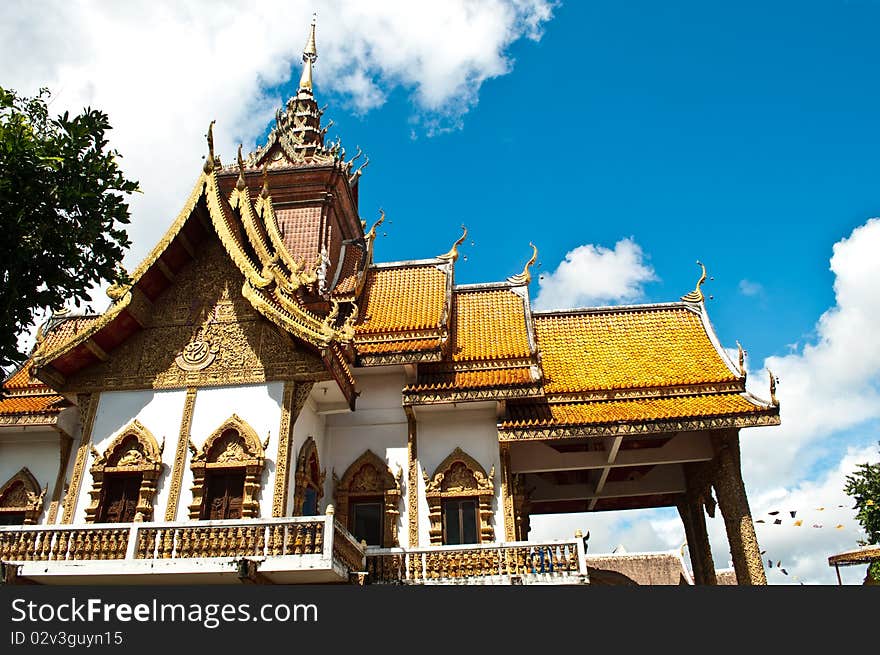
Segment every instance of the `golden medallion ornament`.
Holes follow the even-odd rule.
[[[180,354],[176,357],[175,362],[180,369],[186,371],[199,371],[204,369],[211,365],[214,360],[219,349],[208,341],[200,338],[197,338],[186,345]]]

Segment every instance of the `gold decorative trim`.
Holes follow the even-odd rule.
[[[86,523],[94,523],[100,515],[105,475],[117,473],[141,473],[141,481],[134,521],[151,521],[153,516],[153,501],[159,476],[163,468],[162,457],[165,442],[160,446],[150,431],[137,420],[134,420],[120,432],[107,448],[102,455],[97,456],[90,469],[93,481],[90,493],[91,499],[90,505],[86,509]],[[97,451],[91,446],[93,454]]]
[[[320,503],[324,493],[324,483],[326,475],[326,470],[321,470],[317,447],[313,437],[309,436],[300,449],[295,476],[294,505],[293,516],[301,516],[303,511],[306,489],[310,486],[314,488],[316,492],[318,509],[320,509]]]
[[[59,429],[59,468],[46,522],[50,525],[56,522],[58,511],[61,504],[67,470],[72,449],[72,437]]]
[[[531,257],[525,265],[523,271],[516,275],[511,276],[507,279],[508,283],[516,286],[523,285],[528,285],[531,281],[531,276],[530,267],[534,264],[537,259],[538,254],[538,250],[536,246],[530,242],[529,246],[533,249],[533,253]]]
[[[472,401],[543,397],[543,388],[539,383],[526,386],[502,387],[489,387],[480,389],[466,390],[448,389],[426,392],[403,391],[403,405],[439,404]]]
[[[265,458],[264,448],[253,428],[244,420],[234,414],[207,438],[202,446],[193,457],[190,466],[193,476],[193,500],[189,508],[189,520],[197,520],[202,519],[206,477],[208,469],[245,468],[245,476],[242,503],[242,518],[258,518],[260,513],[258,498]]]
[[[364,367],[412,363],[426,363],[439,362],[443,360],[443,354],[439,347],[435,350],[419,351],[415,353],[402,352],[384,355],[358,355],[357,359],[360,366]]]
[[[495,537],[492,523],[492,504],[495,492],[494,485],[495,470],[493,465],[488,474],[478,462],[458,447],[442,461],[430,478],[424,468],[425,493],[429,508],[430,534],[431,545],[443,545],[442,503],[445,498],[475,497],[478,501],[478,533],[481,543],[492,543]]]
[[[653,387],[631,390],[607,390],[587,392],[547,393],[547,402],[552,404],[557,403],[586,402],[610,400],[633,399],[681,396],[745,391],[744,379],[734,381],[671,386]]]
[[[400,480],[402,476],[402,470],[395,476],[384,460],[368,449],[350,465],[341,479],[334,477],[334,497],[337,520],[351,532],[354,530],[349,521],[349,503],[359,498],[383,496],[384,508],[382,547],[390,548],[399,546],[397,521],[400,513],[399,507],[401,496]]]
[[[41,490],[35,476],[24,466],[0,488],[0,516],[7,513],[24,513],[23,525],[32,525],[36,524],[42,511],[45,497],[48,489],[48,484]]]
[[[78,394],[77,401],[81,415],[81,441],[78,449],[71,482],[64,500],[62,518],[62,524],[71,524],[78,500],[86,461],[90,451],[92,431],[100,396],[99,392],[90,394]]]
[[[536,427],[530,428],[498,427],[499,442],[508,442],[538,440],[567,439],[581,437],[599,437],[641,435],[668,432],[677,432],[780,425],[778,413],[743,416],[682,420],[674,419],[628,424],[610,424],[583,426]]]
[[[461,228],[463,232],[462,236],[457,240],[454,243],[449,251],[443,255],[439,255],[436,259],[448,262],[455,262],[459,256],[458,247],[462,245],[466,239],[468,232],[466,226],[462,223]]]
[[[514,512],[514,506],[510,472],[510,463],[509,444],[500,442],[499,447],[502,489],[502,499],[504,511],[505,531],[505,541],[517,541],[517,533]]]
[[[165,515],[165,521],[176,521],[187,450],[187,446],[191,435],[191,428],[197,392],[197,388],[191,387],[187,389],[176,449]]]
[[[416,548],[419,544],[419,532],[418,517],[419,513],[418,476],[417,422],[411,408],[406,408],[407,422],[407,442],[408,464],[407,491],[407,503],[409,531],[409,548]]]
[[[308,397],[312,387],[313,383],[302,383],[286,382],[284,386],[281,419],[279,430],[279,441],[276,459],[275,483],[274,487],[272,517],[285,517],[287,510],[287,501],[289,486],[289,457],[295,423]]]

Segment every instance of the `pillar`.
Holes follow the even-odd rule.
[[[713,444],[716,453],[712,484],[716,492],[719,507],[723,516],[738,584],[743,585],[767,585],[766,577],[741,473],[739,440],[738,432],[733,431],[718,435],[713,435]]]
[[[717,585],[713,559],[706,524],[702,501],[698,494],[690,490],[681,497],[678,508],[685,530],[695,583],[697,585]]]

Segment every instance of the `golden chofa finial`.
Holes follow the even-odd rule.
[[[213,171],[215,158],[214,153],[213,126],[216,121],[212,120],[209,125],[207,136],[208,149],[209,149],[208,157],[205,163],[204,168],[205,173],[210,173]]]
[[[376,236],[376,231],[379,226],[384,222],[385,218],[385,214],[384,210],[380,208],[379,212],[380,216],[378,220],[372,226],[365,236],[365,238],[368,242],[373,240]]]
[[[737,340],[736,343],[738,350],[738,364],[740,376],[745,379],[746,373],[744,363],[746,353],[739,342]]]
[[[697,259],[696,264],[700,266],[702,270],[701,276],[696,285],[695,289],[687,294],[681,297],[681,300],[685,302],[695,303],[699,303],[704,300],[704,296],[701,290],[701,286],[705,282],[707,275],[705,266]]]
[[[265,161],[262,170],[262,179],[263,183],[260,195],[264,199],[268,198],[270,194],[269,190],[268,177],[268,161]]]
[[[768,367],[767,371],[769,376],[770,384],[770,390],[771,404],[778,407],[779,405],[778,399],[776,397],[776,387],[778,380],[774,375]]]
[[[244,163],[242,155],[242,144],[239,144],[237,154],[237,161],[239,169],[239,174],[238,179],[236,185],[236,189],[242,191],[246,188],[246,184],[244,176]]]
[[[529,245],[533,250],[532,256],[525,265],[522,273],[509,277],[508,282],[515,285],[528,285],[531,281],[530,267],[536,262],[538,254],[538,249],[534,244],[530,242]]]
[[[462,223],[461,227],[463,234],[459,239],[455,241],[450,250],[446,253],[437,257],[437,259],[454,262],[458,259],[458,247],[463,244],[468,234],[466,226]]]
[[[312,67],[317,58],[317,53],[315,36],[316,26],[316,12],[313,16],[308,39],[302,55],[302,59],[304,63],[303,70],[299,84],[299,90],[306,90],[311,92],[313,87],[312,78]]]

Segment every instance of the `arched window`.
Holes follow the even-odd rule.
[[[326,471],[320,469],[317,447],[313,438],[309,436],[301,448],[299,453],[295,475],[294,504],[294,516],[314,516],[319,514],[319,507],[323,494]]]
[[[450,544],[485,543],[494,541],[494,529],[491,524],[495,469],[493,465],[488,475],[479,463],[458,447],[439,466],[431,477],[423,470],[429,512],[430,528],[429,534],[432,545]]]
[[[336,512],[337,519],[359,540],[365,540],[369,546],[398,547],[398,521],[401,492],[400,485],[401,469],[395,478],[385,461],[368,449],[346,471],[341,480],[334,476]]]
[[[25,466],[0,488],[0,525],[32,525],[36,523],[42,510],[47,487],[40,490],[37,480]]]
[[[222,519],[259,518],[259,494],[267,444],[261,444],[256,433],[247,423],[234,414],[208,437],[200,450],[195,451],[191,465],[193,480],[193,502],[189,507],[190,519],[218,520]],[[191,451],[196,449],[191,444]]]
[[[157,482],[163,467],[161,459],[164,443],[160,446],[152,434],[136,419],[120,433],[102,455],[92,447],[92,453],[95,459],[90,470],[92,475],[91,503],[86,509],[86,522],[113,523],[153,520],[153,503]]]

